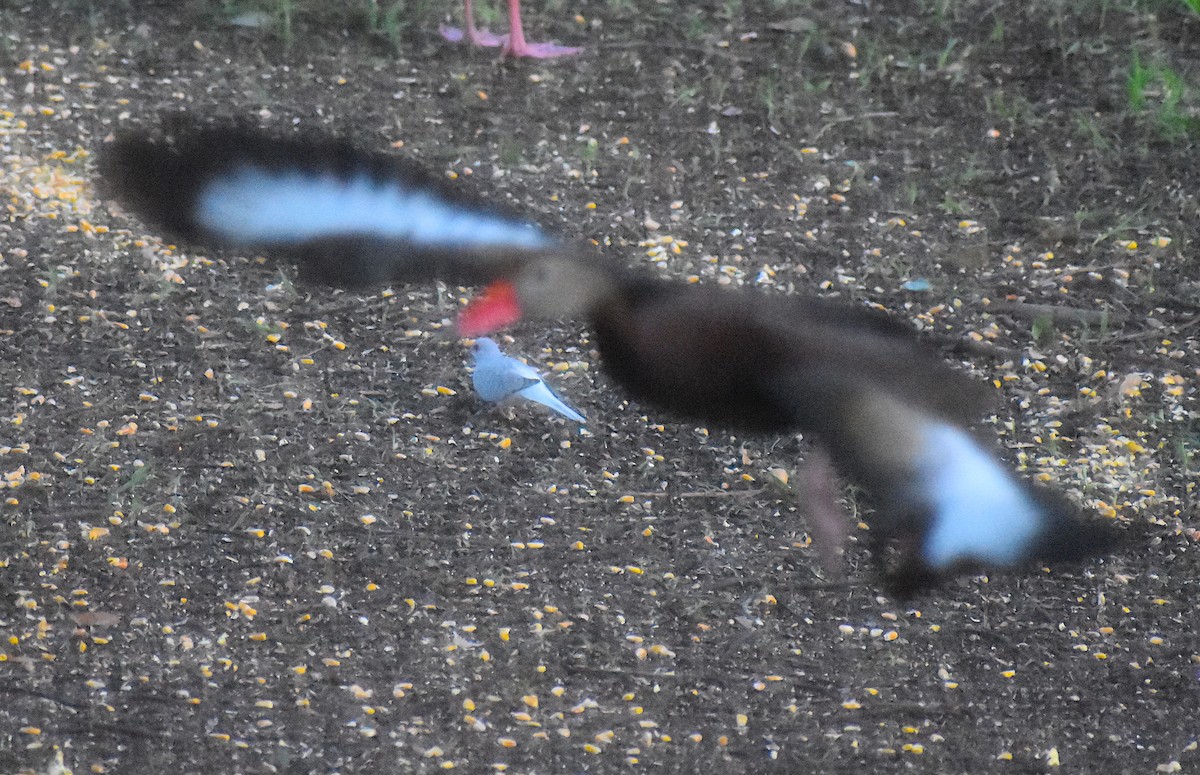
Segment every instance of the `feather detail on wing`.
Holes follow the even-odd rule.
[[[185,129],[172,141],[131,134],[114,141],[102,152],[102,192],[176,238],[203,244],[283,254],[297,261],[308,276],[334,285],[354,286],[435,278],[458,283],[481,283],[503,276],[531,255],[560,246],[531,222],[469,196],[412,163],[390,156],[366,153],[349,144],[328,138],[278,137],[236,128],[194,129]]]

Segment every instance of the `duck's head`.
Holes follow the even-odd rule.
[[[590,316],[596,306],[614,292],[616,285],[615,270],[601,261],[587,261],[558,254],[547,254],[530,258],[511,277],[492,283],[460,313],[458,324],[460,334],[468,337],[492,332],[523,319],[566,319]]]

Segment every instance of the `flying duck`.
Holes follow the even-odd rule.
[[[1080,560],[1113,548],[1120,532],[1094,519],[1084,519],[1070,499],[1018,476],[999,456],[995,444],[970,426],[988,411],[988,389],[950,366],[901,322],[876,310],[813,297],[782,295],[669,280],[633,271],[583,245],[554,237],[519,215],[472,197],[405,160],[361,151],[348,143],[324,137],[278,137],[236,128],[190,129],[168,138],[129,133],[109,145],[100,158],[104,193],[174,238],[202,245],[275,254],[296,262],[307,279],[346,288],[439,279],[453,284],[490,286],[460,314],[463,336],[485,335],[519,320],[580,319],[592,326],[603,368],[636,400],[683,419],[741,432],[763,434],[806,433],[817,437],[841,474],[867,491],[875,508],[869,530],[880,557],[890,556],[882,575],[889,592],[903,599],[961,570]]]

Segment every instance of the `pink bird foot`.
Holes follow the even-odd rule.
[[[470,44],[477,47],[494,47],[507,46],[508,35],[498,35],[486,29],[476,29],[472,23],[466,31],[459,28],[441,25],[438,29],[443,38],[453,43],[460,43],[468,39]]]
[[[506,55],[517,57],[541,58],[553,58],[565,56],[573,56],[582,53],[583,48],[564,46],[550,42],[527,43],[519,27],[514,29],[513,33],[506,37],[502,51]]]
[[[465,31],[459,28],[443,26],[439,27],[440,34],[446,39],[452,42],[461,42],[465,39],[476,47],[501,47],[503,56],[542,58],[551,58],[576,55],[582,52],[581,48],[564,46],[548,42],[529,43],[524,36],[520,12],[520,0],[508,0],[510,35],[497,35],[489,30],[476,28],[474,23],[473,0],[464,0]]]

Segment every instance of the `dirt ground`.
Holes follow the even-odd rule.
[[[6,371],[0,402],[0,772],[258,773],[409,772],[1183,772],[1200,770],[1200,658],[1196,472],[1200,286],[1197,148],[1200,20],[1181,3],[795,2],[528,2],[529,34],[587,47],[575,60],[514,63],[442,41],[435,27],[458,14],[457,2],[409,3],[384,20],[316,3],[268,23],[217,2],[9,1],[0,6],[0,348]],[[675,421],[629,402],[603,375],[583,326],[520,326],[505,347],[537,364],[590,420],[586,432],[527,408],[478,414],[452,319],[468,288],[398,287],[362,296],[302,284],[288,265],[173,246],[94,195],[94,154],[114,129],[157,125],[176,111],[286,130],[319,127],[410,157],[563,233],[670,276],[879,304],[923,330],[950,358],[996,386],[1002,411],[990,421],[1015,465],[1071,494],[1092,517],[1122,522],[1129,545],[1086,566],[959,579],[905,607],[882,596],[866,550],[851,545],[841,578],[822,569],[797,497],[772,484],[774,468],[797,478],[808,443],[798,438],[738,438]]]

